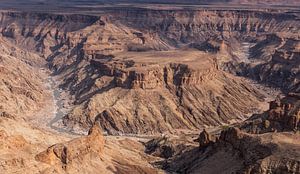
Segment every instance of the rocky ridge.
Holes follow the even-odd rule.
[[[2,13],[3,19],[1,25],[2,35],[6,38],[14,40],[16,44],[31,50],[40,51],[49,62],[50,67],[61,77],[62,87],[69,91],[75,98],[78,106],[64,119],[67,125],[77,124],[81,127],[87,128],[99,114],[104,127],[110,131],[119,131],[123,133],[144,133],[168,131],[173,128],[197,128],[201,125],[215,125],[220,124],[229,117],[237,118],[251,111],[247,109],[240,109],[244,106],[228,106],[220,109],[210,96],[207,101],[214,103],[212,107],[208,105],[209,113],[204,113],[184,102],[190,100],[195,104],[196,99],[181,100],[191,95],[187,93],[197,93],[197,82],[202,80],[197,71],[190,70],[186,64],[174,64],[149,71],[147,66],[144,73],[136,71],[131,72],[114,71],[115,67],[108,64],[112,63],[100,63],[100,67],[97,66],[97,55],[111,55],[131,51],[166,50],[178,47],[182,44],[198,43],[212,37],[219,35],[226,39],[230,37],[240,37],[243,33],[252,38],[268,33],[277,32],[295,33],[298,27],[296,15],[286,13],[253,11],[240,12],[236,11],[203,11],[199,10],[191,11],[162,11],[133,9],[129,10],[123,9],[119,11],[108,11],[108,15],[97,16],[81,15],[55,15],[22,13]],[[138,110],[132,109],[120,110],[120,106],[103,109],[95,108],[99,101],[96,89],[96,77],[99,82],[99,91],[117,91],[123,96],[127,93],[127,89],[121,91],[118,87],[130,89],[134,96],[142,96],[136,88],[144,89],[158,87],[163,84],[171,97],[163,97],[176,103],[170,105],[177,106],[167,115],[174,115],[171,120],[178,120],[172,126],[161,125],[153,130],[148,130],[147,126],[139,129],[136,123],[131,123],[130,118],[126,123],[126,119],[120,123],[109,123],[108,119],[114,118],[121,122],[118,118],[136,114],[141,115]],[[187,88],[177,84],[164,84],[163,71],[172,72],[167,78],[180,78],[173,80],[177,83],[193,84]],[[226,90],[243,90],[247,93],[253,90],[240,84],[240,89],[224,89],[223,95]],[[176,117],[191,117],[195,117],[196,123],[191,124],[187,119],[176,119]],[[226,113],[231,108],[238,108],[243,112],[238,114]],[[150,127],[155,124],[151,121],[139,120]],[[129,66],[137,60],[121,63],[120,66]],[[232,20],[226,22],[222,16],[233,16]],[[206,114],[212,115],[212,119],[208,118],[199,118]],[[160,109],[154,109],[155,115],[164,115],[163,113],[159,114]],[[112,80],[111,84],[105,87],[100,83],[106,83]],[[229,81],[227,77],[217,76],[223,78],[222,83]],[[126,124],[130,124],[130,129],[125,130]],[[165,94],[155,94],[158,98]],[[253,98],[247,103],[255,103]],[[211,76],[216,72],[210,71]],[[98,68],[105,68],[99,72]],[[178,75],[171,74],[178,71]],[[218,93],[212,92],[215,97]],[[143,63],[148,65],[149,61]],[[223,98],[228,101],[232,99]],[[147,76],[142,74],[152,74]],[[233,86],[228,84],[224,86]]]
[[[218,70],[218,68],[213,58],[207,58],[211,55],[200,54],[192,50],[180,52],[159,52],[164,56],[152,52],[144,53],[139,53],[139,55],[143,55],[148,58],[146,60],[134,53],[129,53],[124,56],[117,56],[114,58],[92,59],[90,67],[94,77],[94,84],[88,93],[83,97],[78,97],[77,101],[83,103],[76,108],[63,120],[67,124],[74,124],[79,123],[83,127],[87,127],[95,120],[100,123],[101,127],[110,134],[129,133],[142,134],[162,132],[173,132],[174,129],[192,129],[199,128],[204,125],[218,125],[224,122],[228,123],[244,119],[243,114],[251,112],[251,108],[263,101],[263,95],[258,92],[254,88],[243,85],[243,80],[239,79],[234,79],[231,75]],[[251,96],[242,102],[233,102],[242,99],[244,95]],[[185,55],[187,61],[178,59]],[[154,59],[160,59],[161,64],[156,63]],[[201,102],[196,98],[202,98],[206,103]],[[226,97],[231,103],[224,102]],[[250,109],[245,109],[247,104]],[[85,96],[93,96],[91,99]],[[205,115],[211,116],[205,118]],[[201,64],[197,62],[201,60]]]
[[[296,132],[300,130],[300,126],[299,122],[300,118],[299,111],[299,94],[295,93],[290,93],[289,95],[281,99],[278,99],[274,101],[270,102],[270,106],[269,110],[262,114],[254,115],[251,117],[241,125],[241,128],[247,131],[247,132],[258,133],[275,132],[294,131]]]
[[[0,94],[1,101],[0,104],[0,113],[1,117],[8,117],[12,118],[19,114],[28,114],[31,112],[37,111],[42,105],[44,95],[43,94],[43,85],[41,82],[41,76],[35,71],[39,68],[34,68],[27,62],[35,63],[35,61],[39,61],[38,56],[22,49],[17,49],[11,44],[5,40],[1,39],[1,43],[0,72],[0,87],[1,85]],[[34,82],[32,78],[36,79]]]
[[[211,142],[209,146],[200,146],[200,148],[193,148],[176,157],[169,159],[167,163],[163,163],[164,168],[165,168],[171,172],[186,173],[197,173],[201,172],[206,173],[233,173],[231,172],[241,173],[300,173],[299,163],[300,164],[298,151],[299,147],[299,135],[291,133],[278,133],[257,135],[245,133],[237,128],[229,128],[226,130],[222,131],[220,137],[215,142]]]
[[[299,172],[299,135],[295,133],[299,128],[298,95],[292,93],[285,99],[271,103],[270,110],[265,112],[257,123],[250,118],[243,129],[260,135],[246,133],[235,128],[224,130],[216,141],[210,138],[209,132],[203,132],[198,140],[202,147],[195,147],[191,140],[185,139],[173,145],[171,140],[163,138],[150,144],[147,152],[157,157],[144,154],[145,150],[141,143],[124,137],[108,137],[104,140],[99,127],[109,134],[154,134],[166,132],[177,134],[206,127],[235,123],[248,118],[247,113],[253,113],[265,97],[246,81],[223,71],[225,62],[233,63],[233,71],[238,74],[252,77],[254,68],[260,70],[260,81],[278,86],[288,91],[297,92],[299,88],[298,77],[298,16],[293,12],[289,13],[273,11],[203,10],[184,11],[180,10],[148,10],[135,8],[117,11],[110,9],[102,16],[9,12],[2,12],[0,26],[3,57],[0,58],[3,65],[1,77],[1,91],[5,100],[1,100],[0,126],[1,130],[0,140],[5,151],[0,152],[0,169],[9,173],[16,173],[38,171],[42,173],[78,173],[82,171],[93,173],[100,170],[106,173],[158,173],[162,172],[155,164],[164,157],[162,167],[170,171],[196,173],[202,172],[211,173],[237,173]],[[89,136],[75,137],[52,133],[28,123],[27,111],[34,112],[48,97],[40,76],[33,71],[46,60],[62,89],[69,92],[74,99],[74,108],[63,120],[64,124],[72,128],[77,126],[88,130],[93,124],[95,129]],[[240,43],[246,41],[256,44],[249,49],[252,56],[248,63],[240,63],[232,53]],[[17,99],[17,110],[13,110],[11,105]],[[31,114],[30,119],[45,115]],[[272,83],[277,77],[281,79],[281,83]],[[4,83],[8,78],[13,84]],[[214,167],[216,161],[221,164]]]
[[[239,65],[237,70],[238,74],[246,76],[254,79],[258,81],[281,89],[285,92],[299,92],[299,41],[299,36],[292,36],[281,34],[271,34],[264,37],[260,38],[258,42],[250,49],[250,58],[253,63]]]
[[[65,144],[56,144],[50,147],[44,152],[42,152],[35,157],[39,161],[46,163],[50,165],[54,165],[58,164],[64,166],[58,168],[63,168],[67,170],[66,168],[68,165],[72,165],[72,162],[77,160],[75,159],[80,158],[84,158],[86,155],[91,154],[102,157],[101,156],[104,148],[104,144],[105,144],[101,129],[97,126],[93,126],[90,130],[88,136],[79,138],[78,139],[74,139],[69,142]]]

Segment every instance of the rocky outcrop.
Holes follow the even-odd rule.
[[[248,120],[242,124],[241,128],[249,132],[254,133],[278,132],[287,131],[296,131],[300,130],[300,116],[299,103],[300,99],[298,93],[291,93],[286,97],[270,102],[270,107],[268,111],[262,114],[253,116]]]
[[[279,88],[286,93],[291,92],[299,92],[300,87],[299,84],[299,77],[300,73],[299,64],[300,64],[299,57],[300,52],[299,47],[300,40],[297,35],[287,36],[283,34],[270,34],[265,37],[261,38],[250,50],[252,63],[240,65],[240,69],[237,73],[254,79],[262,83],[268,84],[268,85]]]
[[[74,89],[78,89],[75,94],[80,105],[64,118],[64,123],[69,126],[73,126],[78,124],[82,127],[89,127],[92,122],[97,121],[108,134],[125,134],[130,133],[145,134],[154,134],[158,132],[172,132],[176,129],[195,129],[203,125],[219,125],[225,122],[234,122],[245,118],[245,114],[251,112],[251,107],[254,109],[259,102],[263,100],[263,95],[250,86],[244,86],[244,81],[240,79],[236,79],[232,76],[219,70],[214,59],[210,54],[206,54],[191,50],[191,51],[171,51],[158,54],[153,52],[145,53],[129,53],[120,55],[116,54],[114,58],[104,56],[92,59],[90,66],[87,67],[90,74],[85,83],[76,82],[76,78],[70,77],[66,82],[76,84]],[[159,58],[162,62],[154,62]],[[86,76],[85,72],[82,72],[81,76]],[[127,54],[133,58],[126,58]],[[91,88],[84,88],[88,84]],[[171,63],[169,57],[173,56]],[[240,98],[242,102],[238,102],[238,98]],[[243,97],[247,94],[247,98]]]
[[[64,168],[73,161],[75,161],[83,158],[86,156],[90,155],[94,155],[101,156],[104,148],[105,141],[100,127],[96,125],[94,125],[90,130],[88,136],[75,139],[70,141],[66,143],[56,144],[50,147],[45,151],[40,153],[36,156],[36,160],[46,163],[50,165],[54,165],[61,164]]]
[[[145,144],[146,149],[145,152],[152,155],[161,157],[166,159],[172,157],[175,153],[175,148],[173,144],[169,141],[168,141],[167,137],[162,137],[164,138],[154,139],[153,139],[149,141]]]
[[[208,66],[206,71],[191,68],[186,64],[175,63],[170,63],[161,67],[154,67],[148,66],[144,63],[136,63],[135,60],[122,61],[118,60],[118,61],[113,60],[109,55],[108,58],[100,59],[95,58],[91,60],[91,66],[98,70],[101,75],[111,76],[114,78],[114,82],[117,87],[132,89],[140,88],[145,89],[153,89],[159,87],[163,87],[167,85],[173,85],[177,86],[188,85],[195,85],[203,83],[207,80],[212,80],[215,76],[217,70],[218,72],[217,66],[213,64]],[[102,57],[108,57],[103,55]]]
[[[19,48],[9,42],[4,40],[0,38],[1,45],[0,48],[0,108],[0,117],[12,118],[17,117],[19,118],[31,112],[36,110],[43,105],[41,104],[47,96],[43,92],[45,88],[43,85],[41,76],[42,75],[35,71],[38,69],[34,66],[40,62],[36,60],[40,57],[35,54]]]
[[[300,110],[298,107],[298,101],[295,103],[283,103],[276,101],[270,103],[270,108],[269,115],[268,119],[271,125],[265,125],[266,128],[273,125],[275,128],[274,122],[276,122],[282,125],[283,129],[288,130],[299,130],[300,128],[300,123],[299,125],[300,117]],[[296,100],[298,100],[300,99],[298,95],[295,96]],[[292,98],[289,99],[292,99],[293,95],[288,96]]]
[[[76,101],[74,110],[64,118],[64,123],[71,127],[78,125],[86,129],[96,120],[100,122],[103,129],[111,133],[145,133],[149,134],[177,129],[196,129],[204,125],[218,125],[244,119],[246,114],[251,112],[256,108],[263,97],[242,81],[220,71],[212,53],[222,49],[227,42],[222,43],[230,38],[255,40],[255,37],[276,32],[292,33],[298,29],[297,16],[292,13],[281,13],[276,10],[268,12],[250,10],[240,11],[234,10],[228,11],[208,10],[155,10],[134,8],[130,9],[122,8],[118,10],[110,9],[100,16],[58,14],[54,15],[39,13],[2,12],[0,28],[3,37],[11,40],[16,45],[41,53],[49,63],[49,65],[62,80],[61,87],[72,94]],[[179,60],[180,51],[170,54],[160,53],[164,56],[142,54],[137,57],[133,51],[170,50],[181,47],[183,45],[200,45],[200,50],[211,52],[198,59],[186,50],[186,60]],[[32,99],[39,98],[29,91],[25,95]],[[157,64],[154,60],[159,57],[161,61],[170,58],[162,64]],[[221,44],[207,40],[211,38],[218,38]],[[188,57],[193,57],[194,61],[189,61]],[[169,61],[176,56],[176,60]],[[232,20],[226,20],[228,16]],[[205,56],[210,58],[204,60]],[[148,58],[152,60],[142,60]]]
[[[89,135],[80,137],[71,135],[67,135],[54,133],[40,129],[33,128],[27,124],[26,120],[13,120],[0,118],[0,167],[1,173],[36,173],[37,171],[43,173],[96,173],[105,173],[109,174],[118,173],[125,173],[129,171],[131,173],[144,173],[148,174],[157,173],[163,173],[163,171],[154,167],[149,163],[156,158],[144,153],[144,148],[143,144],[133,139],[114,137],[107,137],[104,139],[98,126],[94,126],[90,131]],[[49,144],[57,143],[49,148]]]
[[[210,134],[204,129],[203,130],[200,134],[199,136],[195,141],[199,142],[199,147],[201,148],[209,146],[212,142],[212,139]]]
[[[300,170],[299,165],[300,164],[298,151],[299,147],[299,143],[296,141],[299,139],[299,135],[288,133],[283,134],[279,133],[259,135],[261,136],[248,134],[234,127],[222,131],[220,136],[216,141],[205,148],[205,150],[193,149],[182,154],[170,160],[168,164],[164,165],[170,172],[189,173],[200,173],[198,172],[211,173],[259,173],[263,174],[268,172],[273,173],[277,172],[282,173],[299,173]],[[297,153],[291,153],[292,151]]]

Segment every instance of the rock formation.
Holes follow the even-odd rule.
[[[169,161],[169,163],[164,167],[171,172],[188,173],[197,173],[201,172],[206,173],[250,173],[265,173],[269,172],[274,173],[300,173],[299,163],[300,164],[298,151],[299,147],[299,135],[291,133],[285,133],[265,134],[258,136],[245,133],[237,128],[229,128],[226,130],[222,131],[218,140],[207,147],[205,151],[200,151],[197,149],[193,149],[184,153],[180,156]]]
[[[61,87],[73,96],[75,107],[64,119],[64,124],[72,128],[78,126],[87,130],[95,120],[99,121],[103,129],[111,134],[134,133],[143,133],[150,134],[162,132],[171,132],[175,129],[197,129],[204,125],[213,126],[232,123],[244,119],[246,115],[252,113],[262,100],[263,96],[245,82],[221,71],[214,53],[196,55],[194,51],[187,50],[180,55],[179,51],[166,51],[162,57],[148,51],[159,51],[179,48],[183,45],[203,44],[221,51],[229,41],[230,38],[236,38],[238,44],[242,40],[255,40],[271,33],[285,33],[292,35],[300,26],[294,22],[298,16],[293,13],[281,13],[277,11],[267,12],[251,10],[243,12],[237,11],[196,10],[192,11],[133,9],[122,8],[122,10],[105,10],[106,13],[100,16],[86,15],[58,15],[12,12],[2,12],[1,15],[3,19],[0,25],[2,36],[7,39],[14,40],[16,45],[34,51],[41,52],[55,73],[61,80]],[[179,57],[171,61],[162,64],[155,61],[156,58],[183,56],[184,53],[187,61],[181,61]],[[220,45],[207,40],[211,38],[217,38],[221,41]],[[230,16],[233,20],[225,20],[224,16]],[[193,61],[188,61],[188,57],[193,57]]]
[[[194,145],[193,139],[187,136],[188,137],[183,136],[179,138],[175,138],[171,136],[168,136],[164,135],[166,136],[151,139],[151,140],[144,143],[145,149],[145,153],[149,154],[153,156],[160,157],[164,159],[170,159],[175,156],[177,156],[183,153],[188,150],[192,147],[196,147]]]
[[[59,164],[66,166],[73,161],[82,158],[87,155],[97,155],[101,157],[104,147],[105,141],[101,131],[100,127],[96,125],[94,125],[90,130],[88,136],[80,138],[75,139],[70,141],[65,144],[61,143],[60,144],[56,144],[48,148],[46,151],[42,152],[36,156],[36,160],[52,165]]]
[[[74,7],[60,11],[62,7],[49,8],[49,12],[29,12],[32,10],[5,10],[0,12],[0,169],[6,173],[96,173],[164,173],[158,166],[171,172],[187,173],[299,173],[299,101],[299,12],[292,7],[286,8],[273,7],[267,10],[256,7],[238,10],[233,5],[224,10],[217,6],[207,9],[196,7],[176,7],[155,6],[152,10],[148,7],[136,6],[130,8],[126,6],[115,8],[107,7],[76,7],[79,11],[74,14]],[[262,110],[267,94],[244,78],[235,75],[243,76],[280,89],[286,97],[270,103],[270,109],[263,114],[249,115]],[[58,106],[63,101],[56,101],[54,87],[58,87],[73,100],[65,102],[71,105],[69,113],[58,113],[57,107],[68,110],[65,106]],[[67,129],[52,130],[51,123],[58,116],[64,116],[62,122]],[[64,131],[77,129],[90,130],[88,136],[70,135]],[[148,135],[156,136],[168,132],[170,137],[156,137],[148,142]],[[197,137],[194,132],[206,128],[198,137],[199,145],[192,141]],[[223,130],[219,136],[223,124],[239,127]],[[102,130],[109,135],[122,135],[102,137]],[[216,135],[216,140],[210,137],[210,133]],[[55,85],[49,85],[51,78]],[[244,3],[251,1],[233,1]],[[50,77],[48,69],[53,72]]]
[[[41,76],[32,65],[36,63],[38,56],[22,49],[17,48],[12,44],[0,38],[1,45],[0,50],[1,53],[0,60],[0,115],[4,117],[12,117],[18,114],[26,114],[31,111],[38,110],[41,105],[44,95],[42,94],[43,90],[43,85],[41,81]]]
[[[161,173],[161,171],[152,167],[149,163],[151,157],[142,154],[143,152],[141,147],[140,149],[141,144],[130,140],[104,140],[101,129],[96,123],[90,130],[87,136],[76,138],[64,143],[59,143],[51,146],[44,151],[36,155],[35,158],[37,162],[41,162],[46,164],[42,172],[49,173],[53,172],[60,173],[80,173],[84,171],[88,173],[96,173],[100,171],[104,173],[125,173],[129,172],[136,173],[144,173],[148,174],[155,173]]]
[[[196,141],[199,142],[199,147],[201,148],[206,147],[212,143],[211,135],[204,129],[203,130],[200,134],[197,140],[196,138]]]
[[[299,99],[299,94],[295,93],[290,93],[289,95],[281,99],[278,99],[274,101],[270,102],[270,106],[269,110],[262,114],[256,115],[253,116],[246,121],[241,126],[241,128],[249,132],[256,133],[274,132],[291,131],[296,131],[300,130],[300,120]]]
[[[250,49],[252,63],[240,65],[238,72],[238,74],[244,75],[259,81],[267,84],[281,89],[285,92],[299,92],[299,77],[300,73],[299,66],[300,65],[299,56],[300,52],[299,47],[300,42],[299,37],[294,35],[276,34],[271,34],[264,37],[260,38],[258,42]]]
[[[117,55],[113,58],[104,56],[99,56],[91,61],[90,71],[95,78],[91,79],[87,79],[87,83],[91,83],[91,89],[82,88],[86,83],[80,83],[73,80],[77,79],[72,77],[66,80],[74,81],[73,83],[78,84],[76,92],[78,105],[69,115],[64,118],[64,123],[70,126],[79,124],[83,127],[88,127],[93,121],[99,122],[104,130],[111,134],[134,133],[138,134],[143,133],[171,132],[175,129],[183,128],[186,129],[194,129],[203,125],[218,125],[224,122],[234,122],[234,120],[243,119],[243,114],[252,112],[244,107],[247,106],[254,109],[262,100],[264,96],[250,86],[243,85],[244,81],[239,79],[235,79],[231,75],[224,73],[218,69],[212,58],[206,57],[211,55],[201,54],[191,50],[192,51],[184,51],[180,53],[176,51],[170,52],[162,52],[159,54],[151,52],[143,53],[127,53],[126,56]],[[246,95],[249,97],[243,102],[237,102],[238,98],[241,99]],[[131,59],[124,60],[127,56],[131,56]],[[154,63],[159,58],[161,63]],[[187,62],[180,58],[186,57]],[[147,59],[140,57],[140,55],[147,57]],[[173,59],[171,64],[169,57]],[[228,100],[232,103],[224,102]],[[201,101],[197,100],[202,97]]]

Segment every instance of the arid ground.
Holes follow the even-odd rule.
[[[203,174],[226,173],[264,174],[279,173],[300,173],[300,3],[292,0],[280,1],[257,0],[205,1],[142,1],[40,1],[0,0],[0,173],[71,173],[138,173],[199,173]]]

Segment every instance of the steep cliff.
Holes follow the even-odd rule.
[[[276,86],[286,91],[295,92],[299,92],[300,88],[299,82],[300,76],[300,59],[299,61],[300,51],[299,46],[300,42],[299,37],[294,37],[278,36],[268,36],[263,40],[258,43],[252,50],[253,54],[253,58],[263,60],[261,64],[256,65],[249,68],[251,73],[250,74],[260,81]]]
[[[280,13],[275,10],[270,12],[258,11],[242,11],[194,10],[190,11],[180,10],[154,10],[134,8],[130,9],[122,8],[120,10],[108,9],[101,16],[83,15],[54,15],[34,13],[16,13],[2,12],[1,32],[2,36],[19,46],[32,51],[38,51],[48,61],[49,65],[60,80],[61,87],[70,93],[74,98],[74,110],[64,118],[64,123],[71,127],[77,126],[87,128],[96,120],[100,123],[103,128],[110,133],[152,133],[168,131],[175,129],[194,129],[206,126],[213,126],[225,123],[232,123],[246,118],[246,114],[254,111],[264,97],[244,81],[221,71],[219,65],[219,54],[228,55],[226,61],[234,61],[231,51],[230,38],[234,38],[237,45],[244,40],[254,40],[258,37],[275,32],[294,34],[299,28],[296,15],[292,13]],[[198,56],[194,50],[185,50],[186,55],[181,54],[180,48],[185,49],[191,45],[203,44],[210,38],[218,38],[221,43],[217,48],[216,52]],[[165,57],[173,60],[162,64],[155,62],[155,58],[163,61]],[[160,52],[161,57],[151,51],[164,51],[171,53]],[[181,61],[177,54],[183,57],[186,61]],[[194,57],[192,61],[188,61],[188,56]],[[145,50],[145,54],[137,55]],[[179,49],[178,51],[169,51],[174,49]],[[204,48],[210,45],[204,44]]]
[[[188,173],[255,173],[300,173],[299,163],[300,165],[299,156],[299,135],[291,133],[279,133],[255,135],[245,133],[236,128],[230,128],[223,131],[215,143],[211,143],[210,145],[189,150],[179,156],[169,160],[164,166],[165,168],[171,172]]]
[[[0,57],[0,115],[4,117],[10,117],[12,118],[20,114],[25,115],[31,112],[39,110],[47,94],[44,94],[44,87],[42,83],[42,79],[38,69],[35,65],[41,62],[38,55],[34,54],[22,49],[17,48],[12,44],[6,41],[1,38],[0,41],[1,42],[0,51],[1,56]]]
[[[248,118],[250,114],[260,111],[266,95],[248,81],[228,73],[246,76],[281,89],[285,92],[299,92],[299,15],[296,11],[276,10],[204,10],[199,8],[160,10],[151,10],[147,8],[106,8],[100,13],[68,14],[64,13],[56,14],[25,12],[0,12],[0,19],[0,130],[1,149],[0,154],[0,170],[9,173],[46,172],[94,173],[100,171],[107,173],[158,173],[163,172],[150,164],[159,164],[159,160],[163,160],[162,166],[172,172],[205,173],[252,173],[283,172],[299,173],[299,135],[295,133],[299,128],[299,95],[292,93],[280,101],[271,102],[270,109],[261,115],[252,117],[242,124],[241,129],[259,135],[246,133],[234,128],[222,131],[220,138],[218,132],[224,124],[238,123]],[[95,130],[82,137],[49,131],[43,125],[57,115],[51,110],[54,105],[47,87],[43,84],[47,78],[40,67],[52,69],[54,82],[73,99],[71,111],[62,119],[64,125],[72,129],[80,128],[86,131],[93,125]],[[171,137],[188,137],[173,146],[171,139],[155,139],[148,144],[146,151],[156,157],[144,154],[145,150],[139,139],[130,140],[121,136],[103,138],[100,127],[109,134],[150,134],[171,133]],[[208,128],[197,138],[201,147],[196,147],[185,133],[196,131],[204,127]],[[210,129],[216,129],[216,141],[209,136]],[[42,108],[50,108],[45,112],[39,113],[35,111]],[[50,99],[52,103],[44,102]]]
[[[247,132],[258,133],[274,132],[293,131],[297,132],[296,131],[300,130],[300,113],[299,102],[300,98],[298,93],[290,93],[289,95],[281,99],[278,99],[274,101],[270,102],[270,105],[269,110],[262,114],[254,115],[251,117],[241,125],[241,128],[247,131]]]
[[[78,124],[84,127],[87,127],[96,120],[102,127],[106,131],[111,134],[122,133],[133,133],[140,134],[162,132],[172,132],[176,129],[196,129],[204,126],[217,125],[225,123],[233,123],[239,120],[246,119],[245,114],[253,111],[263,98],[261,94],[250,86],[244,85],[245,81],[235,78],[231,75],[218,70],[216,63],[211,55],[190,50],[180,52],[176,51],[160,52],[134,53],[118,55],[113,58],[109,57],[96,59],[92,59],[90,67],[90,76],[94,77],[92,86],[88,90],[84,88],[85,83],[78,83],[78,85],[70,85],[77,88],[75,95],[79,96],[76,101],[81,104],[72,111],[68,116],[64,118],[64,122],[70,126]],[[76,84],[73,77],[68,79]],[[156,60],[160,60],[159,64]],[[247,96],[246,100],[243,96]]]

